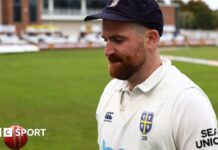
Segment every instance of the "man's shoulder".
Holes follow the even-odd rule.
[[[203,90],[187,76],[181,72],[176,67],[172,67],[167,74],[161,85],[161,89],[163,89],[163,91],[161,92],[167,93],[167,94],[170,98],[172,100],[173,104],[180,104],[187,100],[188,99],[187,103],[191,103],[200,97],[202,100],[208,102],[209,100],[207,96]]]
[[[175,67],[172,66],[167,72],[164,77],[160,83],[155,89],[156,92],[160,94],[158,95],[164,95],[174,102],[175,102],[175,100],[181,97],[182,95],[182,97],[187,94],[190,94],[198,92],[201,93],[206,96],[201,88],[196,84],[188,77]]]
[[[163,84],[165,84],[165,86],[171,88],[175,90],[178,89],[182,89],[192,87],[199,88],[197,84],[192,81],[188,76],[183,73],[178,69],[176,67],[172,66],[168,71],[166,74],[165,78],[163,80]]]

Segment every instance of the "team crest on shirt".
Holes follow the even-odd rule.
[[[143,112],[141,116],[140,125],[140,130],[142,134],[142,138],[143,140],[147,140],[147,134],[151,131],[152,127],[152,123],[154,115],[154,113],[152,112]]]

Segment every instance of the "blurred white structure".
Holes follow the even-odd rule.
[[[196,30],[180,30],[180,33],[175,34],[174,32],[167,32],[165,31],[162,36],[160,40],[160,41],[159,45],[162,46],[205,46],[203,45],[212,46],[218,46],[218,31],[214,31]]]
[[[83,20],[87,14],[92,14],[98,12],[104,7],[106,6],[107,0],[43,0],[42,15],[41,19],[44,24],[51,24],[56,25],[60,27],[64,35],[69,35],[70,37],[75,36],[76,36],[81,33],[81,26],[86,26],[86,24]],[[165,22],[165,30],[172,32],[170,31],[176,32],[177,30],[177,21],[178,5],[174,4],[167,5],[165,4],[160,4],[161,10],[163,11]],[[92,24],[94,29],[96,25],[97,26],[101,28],[101,22],[98,20],[89,23],[87,24]],[[91,34],[88,40],[94,40],[95,36]],[[98,36],[97,39],[98,41]]]
[[[80,34],[77,36],[67,36],[63,34],[63,33],[58,26],[49,24],[48,25],[44,24],[45,25],[31,25],[27,27],[25,31],[22,35],[22,38],[29,42],[39,46],[40,49],[56,49],[75,48],[96,47],[100,47],[102,46],[101,42],[100,31],[100,27],[98,26],[91,26],[93,25],[87,26],[88,25],[81,26],[80,30]]]
[[[83,25],[82,24],[80,31],[80,36],[78,40],[80,42],[85,43],[89,42],[88,43],[92,42],[93,43],[101,43],[102,41],[101,34],[101,30],[99,26],[97,25],[93,25],[95,26],[89,25],[90,26],[86,25],[87,26]]]
[[[218,47],[218,31],[214,31],[198,30],[180,30],[181,34],[185,36],[188,42],[188,45],[217,45]]]
[[[39,50],[38,46],[37,46],[30,44],[26,41],[17,36],[16,33],[15,26],[13,25],[0,25],[0,53],[6,53],[23,52],[28,52],[39,51]]]
[[[52,44],[57,43],[67,43],[68,41],[67,37],[63,35],[61,31],[58,27],[51,25],[32,25],[27,27],[25,32],[22,35],[22,37],[26,40],[35,44],[44,43]]]

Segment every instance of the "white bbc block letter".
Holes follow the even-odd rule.
[[[3,132],[4,136],[5,137],[12,137],[12,128],[4,128],[4,132],[3,130],[4,134]]]

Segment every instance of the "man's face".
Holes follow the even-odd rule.
[[[122,80],[128,80],[131,76],[135,74],[141,69],[142,65],[146,63],[146,55],[144,47],[143,33],[139,33],[139,31],[133,27],[137,27],[136,26],[127,22],[121,22],[104,20],[103,23],[103,27],[102,36],[105,40],[106,42],[106,46],[104,52],[108,59],[109,63],[109,71],[111,76]]]

